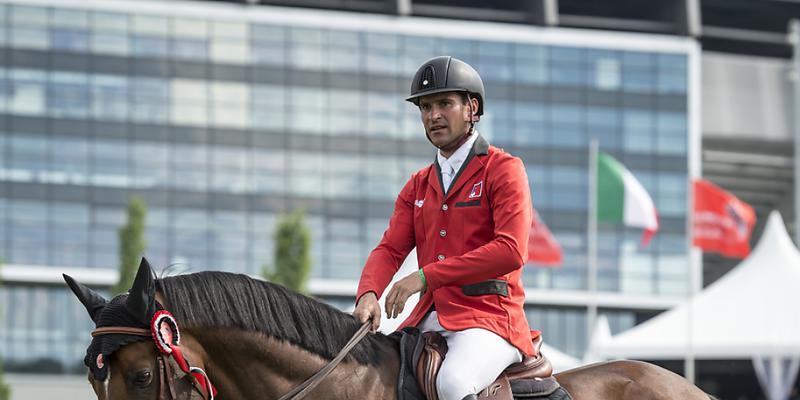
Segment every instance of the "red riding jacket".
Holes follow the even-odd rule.
[[[527,255],[527,244],[532,215],[532,207],[527,176],[522,162],[478,137],[468,157],[454,179],[448,192],[444,194],[438,163],[434,163],[414,174],[401,191],[396,201],[394,213],[380,243],[371,253],[364,267],[358,287],[357,299],[370,290],[380,297],[408,254],[416,245],[418,261],[426,276],[427,288],[409,317],[399,327],[418,325],[432,307],[436,308],[440,324],[446,329],[456,331],[472,328],[483,328],[498,334],[527,355],[535,355],[531,340],[530,329],[523,310],[525,295],[520,275]]]

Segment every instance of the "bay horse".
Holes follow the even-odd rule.
[[[97,327],[84,361],[89,369],[89,380],[98,399],[107,400],[278,399],[326,365],[361,325],[349,314],[275,284],[241,275],[222,272],[202,272],[156,279],[147,261],[143,258],[130,293],[117,296],[110,301],[65,275],[69,286],[86,308]],[[588,365],[557,374],[556,379],[577,400],[707,400],[713,398],[671,371],[647,363],[621,360]],[[399,350],[396,341],[380,333],[371,333],[365,337],[308,397],[315,399],[351,399],[396,400],[399,368]],[[165,338],[156,332],[155,338],[132,334],[147,330],[153,321],[168,314],[174,324],[174,332],[167,329]],[[165,343],[179,349],[184,363],[165,369],[162,355]],[[193,372],[185,375],[179,369]],[[198,382],[209,384],[204,389]]]

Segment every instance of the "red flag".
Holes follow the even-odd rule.
[[[707,252],[717,252],[727,257],[740,258],[746,257],[750,251],[749,241],[756,218],[753,208],[748,204],[740,200],[707,180],[699,179],[694,181],[694,244]]]
[[[548,228],[540,219],[536,210],[533,210],[533,217],[528,242],[528,262],[544,266],[549,266],[553,267],[562,265],[563,257],[561,246],[557,242]]]

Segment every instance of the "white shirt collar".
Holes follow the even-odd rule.
[[[437,153],[437,160],[440,166],[444,166],[446,162],[453,167],[454,174],[458,172],[462,166],[479,135],[478,131],[473,131],[472,135],[468,139],[468,140],[459,147],[449,158],[445,158],[442,154],[440,149]]]

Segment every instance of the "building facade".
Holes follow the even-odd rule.
[[[687,177],[698,175],[697,44],[686,38],[338,12],[195,2],[120,1],[110,2],[4,0],[0,2],[0,248],[4,285],[0,291],[0,353],[9,372],[79,373],[91,323],[60,279],[65,271],[102,290],[115,282],[118,256],[117,230],[125,223],[125,209],[131,195],[143,198],[148,206],[145,254],[154,266],[179,271],[222,270],[256,275],[272,261],[272,233],[279,214],[303,207],[313,235],[313,293],[345,310],[351,306],[362,264],[386,227],[396,195],[411,173],[434,161],[435,153],[424,134],[417,110],[405,100],[413,73],[424,60],[446,53],[472,64],[483,76],[487,94],[485,116],[476,127],[490,142],[525,160],[534,205],[564,249],[565,264],[558,268],[524,267],[529,322],[554,346],[580,358],[587,345],[587,308],[595,305],[610,318],[614,331],[627,328],[689,296],[693,272],[687,237]],[[648,247],[639,246],[639,231],[601,224],[598,245],[597,293],[588,292],[587,243],[589,142],[593,140],[628,167],[646,187],[659,210],[660,230]]]

